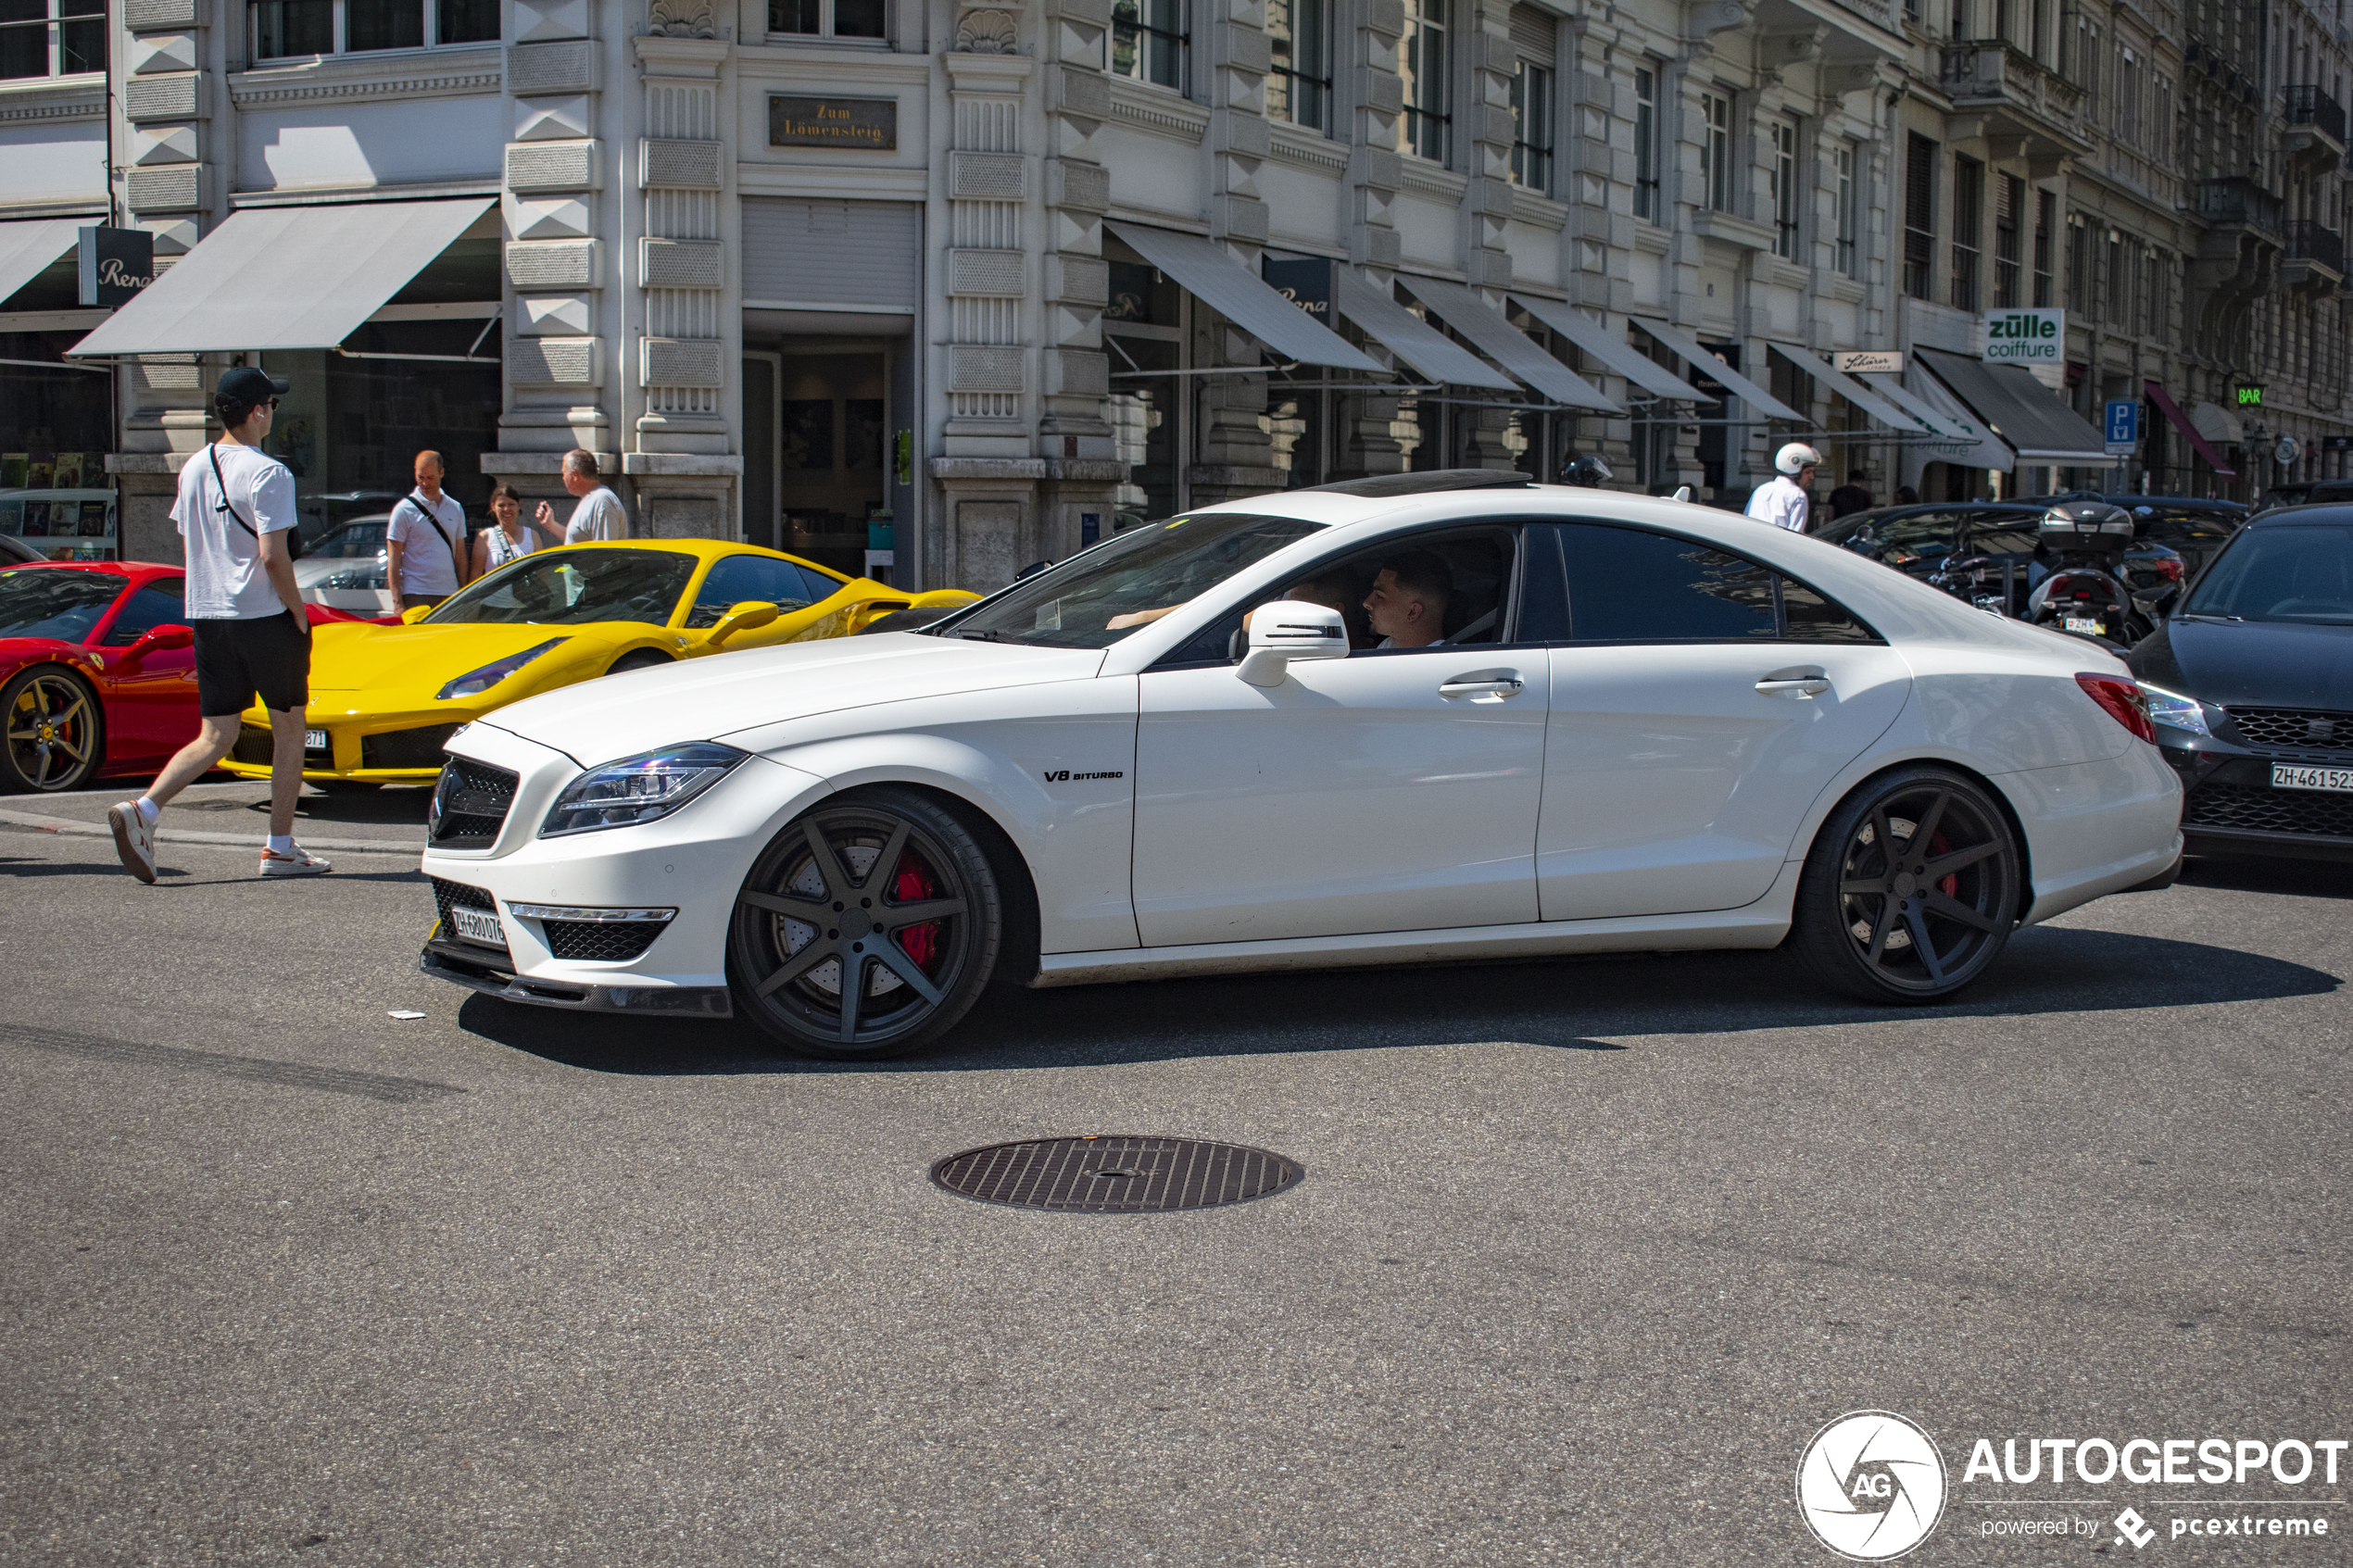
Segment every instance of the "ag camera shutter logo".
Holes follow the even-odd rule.
[[[1858,1411],[1832,1420],[1815,1435],[1800,1457],[1795,1497],[1808,1527],[1827,1549],[1854,1562],[1882,1562],[1905,1555],[1929,1535],[1940,1518],[1946,1498],[1946,1473],[1941,1455],[1925,1431],[1904,1416],[1881,1411]]]

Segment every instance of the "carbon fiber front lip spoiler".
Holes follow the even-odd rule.
[[[726,987],[621,986],[581,985],[521,977],[451,951],[452,944],[427,942],[419,959],[422,972],[502,1000],[573,1010],[698,1018],[728,1018],[734,1014]]]

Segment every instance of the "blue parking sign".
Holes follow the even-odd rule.
[[[2124,399],[2113,399],[2106,401],[2106,444],[2112,455],[2120,448],[2129,449],[2137,445],[2140,406],[2137,400]]]

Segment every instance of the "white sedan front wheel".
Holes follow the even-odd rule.
[[[730,980],[736,1008],[789,1049],[828,1060],[872,1060],[905,1054],[938,1038],[963,1018],[986,987],[1001,947],[1004,921],[997,878],[980,844],[953,814],[919,791],[883,787],[828,799],[787,826],[771,843],[739,891],[729,938]]]

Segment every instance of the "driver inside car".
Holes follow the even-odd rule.
[[[1447,607],[1454,595],[1451,570],[1443,559],[1428,550],[1411,550],[1385,559],[1363,605],[1374,633],[1381,637],[1380,648],[1420,648],[1441,641]]]

